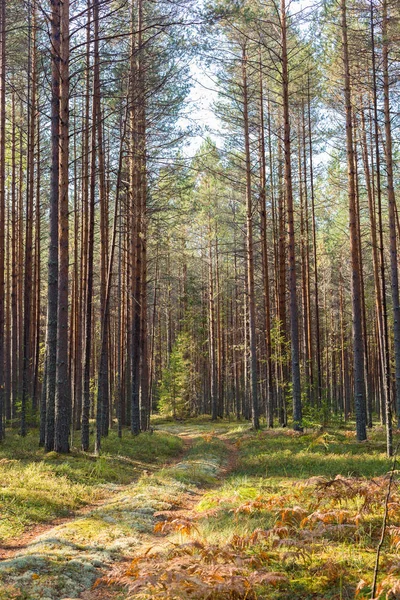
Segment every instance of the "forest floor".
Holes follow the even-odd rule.
[[[104,444],[104,453],[100,458],[73,451],[69,457],[44,455],[40,449],[29,455],[29,443],[11,435],[0,449],[0,553],[0,600],[57,600],[76,597],[83,600],[162,599],[329,599],[370,598],[376,551],[379,539],[391,465],[385,454],[384,430],[376,426],[365,443],[358,444],[351,430],[308,431],[303,434],[281,429],[252,432],[246,424],[197,420],[179,424],[155,422],[156,431],[133,439],[126,433],[121,441],[112,434]],[[400,490],[395,473],[388,509],[389,522],[381,557],[377,598],[400,598]]]

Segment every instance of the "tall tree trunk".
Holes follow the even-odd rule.
[[[371,37],[371,52],[373,84],[373,106],[374,138],[376,169],[376,194],[378,205],[377,209],[378,214],[379,247],[380,269],[380,274],[382,290],[382,301],[383,339],[381,352],[384,352],[383,360],[386,366],[382,370],[385,377],[385,381],[383,385],[386,385],[385,404],[384,410],[387,414],[391,414],[391,372],[389,346],[388,319],[387,314],[386,281],[384,254],[383,230],[382,215],[382,203],[381,180],[379,134],[377,85],[376,66],[375,43],[374,20],[374,12],[373,1],[371,0],[370,5]],[[392,426],[385,414],[387,438],[387,451],[391,453],[392,441]]]
[[[283,174],[282,145],[279,135],[278,142],[278,163],[277,167],[278,175],[278,226],[279,238],[277,243],[279,260],[277,275],[277,315],[279,340],[278,345],[277,377],[279,422],[282,427],[287,426],[286,401],[287,375],[286,360],[287,325],[286,306],[286,294],[287,272],[286,268],[287,246],[286,224],[285,213],[286,208],[284,191],[283,186]]]
[[[387,350],[385,336],[384,313],[381,282],[380,277],[380,264],[378,250],[377,228],[374,201],[373,187],[371,183],[371,174],[369,162],[364,109],[361,105],[361,141],[363,162],[367,192],[370,224],[373,268],[375,291],[375,304],[378,334],[378,345],[381,371],[383,379],[382,383],[382,387],[384,398],[384,408],[385,412],[388,403],[387,394],[389,394],[389,404],[390,402],[390,381],[388,386],[387,376],[386,372],[387,366],[386,354]],[[389,431],[388,443],[389,448],[392,444],[391,437],[393,436]],[[383,282],[385,279],[383,269]],[[391,423],[389,427],[391,430]]]
[[[6,80],[6,55],[5,51],[6,39],[6,4],[5,0],[1,0],[0,9],[0,117],[0,441],[4,438],[5,431],[4,422],[5,384],[5,280],[5,152],[6,148],[5,129],[6,107],[6,92],[5,88]]]
[[[266,417],[268,426],[273,427],[274,396],[273,389],[273,378],[272,355],[271,332],[270,288],[270,284],[268,256],[267,220],[266,209],[266,168],[265,145],[264,118],[264,101],[261,56],[260,59],[260,199],[260,216],[263,276],[264,305],[265,323],[266,366],[267,368],[267,388]]]
[[[39,380],[40,347],[41,333],[41,248],[41,180],[40,161],[41,157],[40,136],[40,119],[37,111],[36,124],[37,147],[36,162],[36,188],[35,211],[35,293],[34,297],[35,307],[35,317],[34,321],[35,327],[34,360],[33,383],[32,400],[33,406],[37,406],[38,402],[38,395],[40,391]],[[43,446],[44,440],[44,436],[41,441]],[[40,422],[43,420],[40,417]]]
[[[51,83],[51,166],[50,189],[50,232],[48,266],[48,293],[47,326],[46,375],[47,392],[46,405],[46,432],[45,447],[46,451],[54,451],[55,425],[55,403],[56,385],[58,310],[58,274],[59,252],[58,246],[59,206],[59,174],[60,116],[60,16],[61,4],[60,0],[51,0],[51,58],[52,62]]]
[[[15,99],[15,91],[13,91],[11,101],[12,134],[11,135],[11,272],[11,326],[12,330],[11,343],[11,403],[10,418],[15,418],[15,409],[18,399],[18,380],[19,376],[18,361],[18,216],[16,190],[16,122]]]
[[[21,435],[25,436],[27,432],[26,412],[29,395],[29,387],[32,380],[31,332],[33,297],[32,299],[33,283],[32,279],[33,273],[33,234],[34,194],[35,190],[34,183],[34,158],[36,111],[36,31],[35,5],[29,6],[28,25],[28,88],[27,92],[28,102],[28,124],[27,166],[26,207],[25,263],[24,282],[24,309],[23,332],[23,360],[22,383],[21,414]]]
[[[369,373],[370,374],[368,350],[367,325],[365,298],[364,273],[361,240],[360,206],[359,197],[358,170],[358,156],[356,139],[354,142],[354,155],[355,177],[356,218],[357,226],[358,250],[359,263],[360,281],[362,316],[363,344],[364,346],[364,379],[366,402],[366,420],[368,428],[372,428],[372,409]],[[356,120],[354,120],[354,127],[356,130]]]
[[[246,176],[246,250],[247,272],[248,313],[249,331],[250,366],[251,388],[251,409],[252,425],[254,429],[259,429],[258,384],[257,353],[256,328],[255,293],[254,270],[253,224],[252,190],[251,189],[251,168],[250,147],[249,124],[248,101],[247,64],[247,48],[244,44],[242,58],[243,107],[244,133]]]
[[[95,131],[94,124],[96,113],[92,114],[93,120],[91,142],[89,125],[90,115],[90,43],[91,21],[91,0],[87,0],[86,46],[85,83],[85,106],[84,117],[82,169],[82,247],[81,280],[83,313],[84,317],[82,354],[83,358],[82,369],[82,391],[81,412],[79,416],[81,428],[81,444],[82,450],[87,451],[89,447],[89,424],[91,399],[90,394],[91,361],[92,343],[91,335],[92,331],[93,277],[94,214],[95,156]],[[89,153],[91,170],[89,172]]]
[[[321,358],[320,335],[320,322],[319,299],[319,282],[318,273],[317,250],[316,228],[315,205],[314,175],[313,162],[312,126],[311,117],[311,103],[310,80],[308,77],[307,91],[308,103],[308,125],[309,147],[310,175],[311,208],[312,218],[312,233],[313,253],[314,275],[315,318],[315,335],[317,370],[317,405],[320,406],[322,401],[322,375]]]
[[[397,427],[400,428],[400,305],[398,271],[398,258],[396,232],[396,204],[394,186],[392,140],[390,98],[389,69],[388,12],[387,0],[383,0],[382,9],[382,59],[383,81],[384,109],[385,133],[385,146],[387,181],[387,189],[389,209],[390,251],[391,277],[394,331],[394,351],[395,359]],[[388,402],[386,419],[388,424],[391,419],[391,406]]]
[[[357,439],[361,441],[366,440],[366,404],[364,378],[364,356],[362,320],[361,283],[360,271],[359,248],[356,202],[355,162],[353,136],[353,127],[350,71],[348,47],[347,18],[346,0],[341,0],[342,33],[344,76],[344,95],[346,115],[346,139],[348,182],[349,213],[350,243],[352,275],[352,304],[353,328],[354,389]]]
[[[282,57],[282,83],[284,134],[285,180],[285,186],[287,207],[288,225],[289,279],[291,336],[292,378],[293,412],[294,429],[302,431],[302,410],[300,373],[298,307],[297,298],[295,244],[293,199],[291,158],[291,138],[289,108],[289,81],[287,47],[287,27],[286,0],[281,0],[281,35]]]
[[[119,204],[119,198],[121,186],[123,159],[123,149],[125,138],[126,126],[128,115],[126,114],[124,121],[124,127],[121,136],[119,155],[119,162],[117,176],[112,235],[107,273],[102,319],[101,323],[100,354],[98,376],[99,386],[98,384],[97,406],[98,414],[97,418],[96,439],[95,451],[99,455],[101,446],[101,435],[104,434],[104,414],[101,413],[107,408],[101,396],[100,380],[105,376],[106,370],[105,363],[108,359],[108,354],[107,350],[108,342],[108,326],[109,320],[112,274],[117,232]],[[101,384],[105,385],[104,380]]]
[[[309,350],[310,346],[309,333],[310,329],[308,320],[310,313],[308,303],[309,299],[308,286],[308,274],[309,270],[308,259],[308,238],[306,224],[308,218],[306,200],[306,182],[303,182],[302,147],[302,139],[300,121],[300,116],[299,114],[298,131],[298,170],[299,186],[300,208],[300,245],[301,267],[301,288],[302,306],[303,328],[303,341],[304,369],[306,385],[306,391],[308,402],[311,400],[311,388],[312,383],[309,372],[310,362],[310,354]]]
[[[60,161],[59,184],[59,258],[58,291],[57,367],[57,376],[55,403],[55,428],[54,451],[64,453],[69,452],[69,443],[71,412],[71,392],[68,365],[68,294],[69,284],[68,280],[69,272],[68,221],[69,149],[69,0],[63,0],[61,7],[61,43],[60,82]]]
[[[211,417],[214,422],[218,417],[218,397],[217,372],[215,320],[215,305],[214,282],[213,255],[212,237],[211,216],[209,213],[208,220],[208,238],[209,254],[208,259],[209,263],[208,276],[208,319],[209,341],[209,358],[210,380]]]
[[[312,339],[312,322],[311,299],[311,285],[310,262],[310,245],[309,216],[308,189],[307,185],[308,181],[307,160],[306,125],[306,116],[304,99],[302,101],[302,139],[303,159],[304,181],[304,195],[305,203],[304,207],[305,215],[305,258],[306,266],[305,293],[307,300],[307,317],[306,321],[307,331],[306,335],[308,347],[307,349],[309,360],[307,368],[308,382],[310,387],[309,392],[309,399],[312,404],[313,400],[314,372],[314,359]],[[311,172],[311,164],[310,169]]]
[[[94,60],[93,69],[94,73],[93,102],[96,106],[96,113],[97,119],[96,126],[98,162],[98,182],[100,217],[100,317],[102,326],[100,346],[101,348],[99,362],[97,407],[98,429],[103,437],[108,435],[109,421],[109,376],[108,361],[109,347],[108,343],[109,323],[109,314],[106,302],[108,247],[108,202],[105,175],[105,167],[104,146],[101,104],[100,60],[99,47],[99,34],[100,4],[99,0],[94,0],[93,7],[94,37],[94,45],[93,52]],[[98,438],[98,451],[100,442]]]
[[[123,415],[124,403],[123,376],[122,356],[124,355],[123,350],[124,346],[123,341],[124,330],[122,326],[123,325],[124,307],[124,297],[122,293],[122,206],[119,211],[118,222],[118,297],[120,300],[118,303],[117,328],[117,409],[118,431],[118,437],[122,438],[122,429],[124,422],[124,413]]]
[[[130,83],[131,93],[131,114],[130,118],[131,128],[131,160],[130,187],[131,209],[133,225],[130,238],[131,290],[131,314],[130,343],[131,351],[130,355],[131,371],[131,433],[136,436],[140,431],[140,387],[141,307],[140,303],[141,293],[142,256],[140,235],[141,229],[140,164],[140,152],[139,109],[140,97],[139,66],[141,49],[142,5],[141,0],[137,0],[137,15],[135,15],[135,1],[132,2],[132,22],[131,79]]]

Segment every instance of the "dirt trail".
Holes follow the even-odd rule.
[[[18,592],[31,600],[60,600],[66,598],[80,598],[84,600],[104,600],[108,598],[118,598],[118,593],[104,585],[93,588],[94,582],[129,564],[133,556],[156,544],[168,543],[168,536],[159,537],[154,532],[155,522],[177,519],[192,519],[194,508],[211,484],[186,485],[180,479],[180,474],[192,468],[199,472],[212,473],[213,480],[219,483],[235,468],[237,448],[217,433],[213,436],[223,441],[228,450],[226,458],[215,460],[209,456],[190,457],[190,449],[197,440],[205,437],[203,432],[192,428],[175,431],[184,441],[184,448],[181,455],[150,474],[145,474],[139,480],[110,493],[95,504],[87,506],[70,516],[37,526],[0,550],[0,588],[9,590],[9,598]],[[179,476],[168,475],[171,470]]]
[[[19,552],[25,549],[37,539],[44,534],[59,526],[70,523],[108,504],[116,494],[128,489],[138,478],[137,476],[130,484],[114,486],[115,488],[104,493],[104,495],[99,499],[71,512],[66,517],[58,517],[42,523],[39,523],[29,528],[22,534],[16,538],[0,545],[0,562],[10,559],[18,555]],[[165,465],[173,464],[181,460],[183,456],[187,453],[192,443],[192,438],[182,435],[184,443],[183,449],[178,456],[166,461]]]
[[[223,441],[228,451],[226,460],[220,465],[218,475],[218,483],[211,485],[205,485],[197,487],[195,491],[191,490],[181,498],[180,506],[170,510],[160,511],[154,515],[160,523],[177,522],[187,523],[195,522],[199,515],[194,509],[198,504],[206,493],[212,488],[220,487],[221,483],[234,471],[237,465],[238,457],[238,447],[231,442],[217,435],[218,439]],[[171,538],[177,532],[173,530],[162,537],[158,534],[153,532],[141,545],[136,548],[133,556],[120,562],[113,566],[93,588],[84,592],[80,596],[80,600],[119,600],[125,597],[121,587],[116,587],[106,584],[107,580],[112,581],[117,575],[127,571],[135,555],[144,555],[147,551],[161,550],[171,545]]]
[[[91,503],[77,510],[72,512],[67,517],[60,517],[36,525],[28,529],[21,535],[17,538],[6,543],[0,546],[0,562],[14,557],[22,550],[26,548],[40,536],[53,529],[61,525],[69,523],[88,514],[98,508],[107,504],[116,491],[113,491],[97,502]],[[128,486],[122,486],[117,490],[120,491]]]

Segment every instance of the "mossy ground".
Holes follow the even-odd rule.
[[[201,483],[215,481],[215,473],[222,462],[226,446],[217,440],[209,444],[214,449],[211,457],[204,459],[203,452],[205,440],[189,440],[191,446],[179,461],[185,441],[169,431],[157,431],[120,441],[112,436],[103,445],[103,451],[111,450],[110,454],[103,454],[94,464],[80,452],[73,452],[67,458],[54,455],[43,457],[40,451],[32,457],[22,448],[20,461],[3,463],[14,472],[32,469],[46,475],[44,486],[39,478],[28,482],[21,476],[17,483],[12,483],[11,471],[7,481],[9,490],[24,507],[27,520],[30,508],[40,496],[44,514],[54,515],[63,502],[64,486],[73,495],[79,487],[79,499],[75,496],[75,503],[88,502],[99,494],[107,495],[101,504],[85,514],[45,531],[14,556],[0,563],[0,600],[13,597],[23,600],[57,600],[64,597],[76,598],[86,589],[90,588],[97,578],[114,564],[128,557],[152,535],[159,511],[169,511],[181,506],[188,487],[184,480],[192,482],[194,475]],[[123,466],[118,477],[119,460]],[[175,465],[164,465],[174,459]],[[86,483],[84,473],[85,468],[88,476]]]
[[[179,455],[182,450],[183,444],[180,438],[167,432],[146,433],[135,438],[126,433],[121,440],[113,431],[103,442],[103,450],[101,456],[79,451],[79,433],[75,435],[73,449],[69,455],[59,455],[53,452],[47,454],[37,445],[38,431],[31,431],[27,437],[23,438],[12,432],[8,432],[4,443],[0,444],[0,543],[3,544],[19,535],[33,525],[67,515],[72,511],[105,497],[113,487],[127,484],[142,474],[144,470],[152,471],[169,458]]]
[[[8,469],[16,475],[16,483],[10,475],[2,480],[3,490],[14,494],[17,506],[32,506],[39,500],[45,506],[43,514],[59,514],[66,496],[78,506],[114,489],[109,500],[81,517],[47,531],[11,560],[0,563],[0,600],[13,597],[25,600],[77,597],[99,577],[108,573],[115,583],[110,590],[112,598],[229,599],[339,599],[354,598],[358,583],[364,579],[367,585],[357,593],[359,598],[369,597],[376,549],[381,529],[383,506],[391,463],[386,457],[384,430],[378,426],[369,434],[369,442],[358,444],[351,430],[308,431],[305,435],[282,429],[253,432],[246,423],[222,422],[217,424],[201,419],[179,424],[156,421],[156,432],[120,441],[112,436],[104,444],[105,455],[98,460],[75,451],[68,457],[44,456],[40,450],[30,456],[26,440],[20,445],[10,439],[1,450],[8,461],[7,449],[17,445],[18,461],[0,463],[1,478]],[[400,575],[400,561],[396,555],[400,538],[400,496],[396,474],[390,501],[390,527],[385,539],[379,579],[387,582],[379,590],[383,599]],[[28,481],[32,468],[40,491]],[[135,483],[119,488],[119,484],[136,478],[140,472],[141,476]],[[132,558],[134,567],[126,570],[126,561]],[[165,466],[166,459],[176,456],[175,461]],[[185,455],[178,458],[187,439]],[[151,584],[148,580],[149,573],[155,575]],[[25,507],[26,521],[31,513]],[[95,589],[90,598],[97,598]]]

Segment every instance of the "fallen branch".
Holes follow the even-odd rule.
[[[379,569],[379,563],[381,551],[385,537],[387,525],[388,515],[388,508],[390,495],[394,476],[397,457],[397,452],[399,447],[399,443],[396,447],[393,457],[393,461],[389,479],[388,487],[384,507],[384,514],[383,518],[381,534],[376,553],[374,572],[373,579],[371,595],[371,600],[374,600],[376,592],[376,588],[377,580]]]

